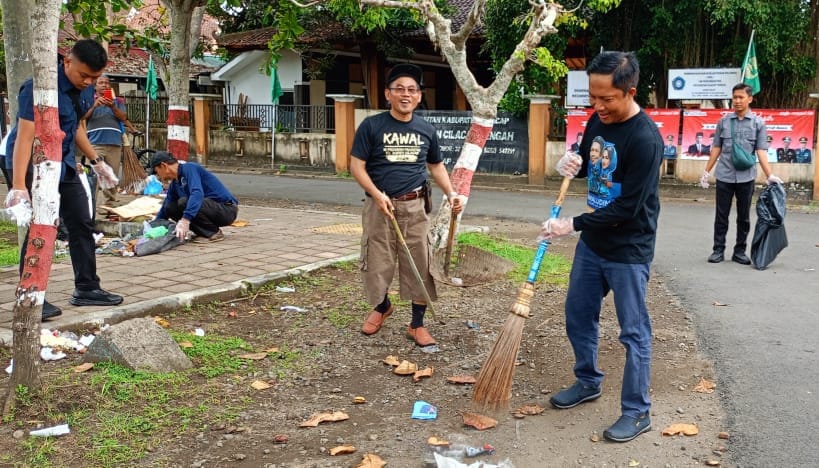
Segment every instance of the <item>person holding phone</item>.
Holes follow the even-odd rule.
[[[124,128],[128,128],[133,134],[138,132],[128,120],[124,102],[121,98],[116,98],[110,83],[110,78],[106,75],[101,75],[96,82],[96,94],[93,106],[82,118],[89,140],[97,154],[114,170],[114,174],[119,174],[121,164]],[[103,189],[104,203],[109,205],[118,202],[117,186],[109,189]]]

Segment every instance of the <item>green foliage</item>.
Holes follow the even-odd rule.
[[[480,233],[466,233],[458,235],[458,244],[471,245],[511,261],[515,264],[515,268],[510,273],[509,277],[516,282],[524,282],[527,277],[535,256],[536,250],[535,248],[513,243],[505,239],[490,236]],[[560,255],[550,254],[544,256],[541,265],[536,283],[543,283],[564,285],[568,283],[568,277],[572,262]]]
[[[78,36],[103,40],[109,40],[113,36],[123,36],[128,28],[122,24],[110,24],[108,17],[108,7],[114,13],[126,12],[132,8],[138,8],[142,6],[142,0],[108,0],[104,2],[87,0],[70,0],[63,2],[63,9],[75,18],[73,27]]]

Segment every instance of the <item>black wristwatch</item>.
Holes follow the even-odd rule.
[[[92,165],[96,165],[99,161],[100,158],[98,157],[94,159],[89,159],[89,163]]]

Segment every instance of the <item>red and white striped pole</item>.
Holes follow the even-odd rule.
[[[167,125],[167,150],[172,156],[178,160],[187,160],[189,152],[190,122],[190,113],[188,107],[184,106],[173,106],[169,106]]]

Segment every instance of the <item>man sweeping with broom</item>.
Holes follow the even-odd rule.
[[[639,66],[634,53],[606,51],[594,58],[588,67],[590,101],[595,111],[587,125],[579,156],[569,153],[558,162],[557,169],[564,177],[586,177],[589,173],[590,146],[597,136],[602,137],[611,156],[607,167],[606,193],[589,193],[589,202],[596,210],[573,218],[565,217],[549,219],[543,224],[542,235],[548,240],[582,231],[576,247],[565,306],[566,328],[576,359],[574,370],[576,381],[572,386],[555,394],[549,401],[557,408],[566,409],[599,398],[602,392],[603,374],[597,366],[600,313],[603,299],[609,291],[613,292],[617,317],[621,330],[619,338],[626,351],[621,397],[621,417],[603,433],[606,439],[617,442],[627,442],[650,429],[650,410],[649,387],[651,351],[651,323],[645,300],[651,264],[654,253],[659,204],[657,176],[663,153],[663,140],[655,124],[634,100],[639,76]]]
[[[436,300],[435,285],[429,271],[428,219],[424,199],[428,195],[427,170],[448,197],[454,217],[462,211],[464,198],[454,192],[440,154],[435,128],[413,113],[422,99],[422,69],[413,64],[400,64],[391,68],[386,81],[385,97],[391,107],[389,111],[365,119],[357,130],[351,152],[351,174],[365,191],[366,197],[362,215],[363,236],[360,261],[363,284],[368,301],[373,307],[362,327],[362,334],[371,335],[376,334],[394,310],[388,295],[397,262],[399,267],[400,295],[402,299],[412,301],[412,317],[406,335],[420,347],[430,349],[437,343],[423,324],[429,300]]]

